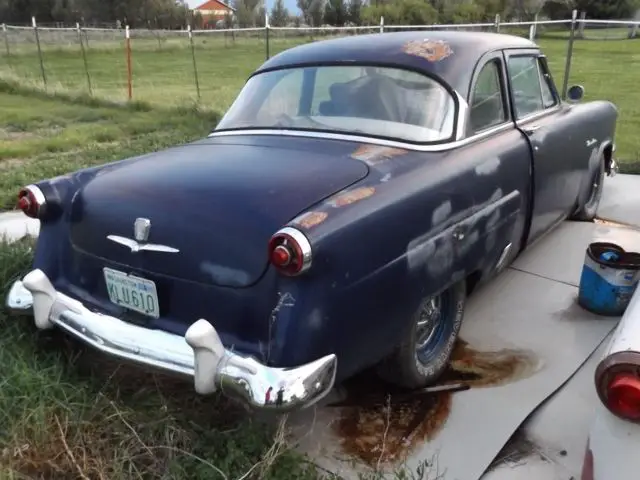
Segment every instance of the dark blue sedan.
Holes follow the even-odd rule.
[[[580,102],[582,86],[570,88],[570,101],[561,100],[544,56],[533,42],[499,34],[431,31],[355,36],[299,46],[271,58],[253,74],[215,130],[204,140],[27,185],[19,193],[19,209],[42,222],[32,271],[14,285],[6,301],[13,310],[33,313],[38,329],[57,327],[110,355],[193,378],[196,392],[206,394],[219,390],[256,408],[284,411],[312,405],[328,393],[335,383],[375,365],[382,378],[409,389],[434,383],[446,367],[463,320],[465,300],[478,284],[499,273],[524,249],[567,218],[590,221],[596,214],[605,175],[617,171],[613,157],[617,109],[607,101]]]

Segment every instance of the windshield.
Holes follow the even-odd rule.
[[[350,66],[317,66],[293,68],[262,73],[250,78],[229,110],[217,126],[216,130],[257,128],[317,130],[364,135],[380,136],[420,143],[441,141],[452,137],[454,129],[455,102],[452,95],[436,80],[416,72],[393,68]]]

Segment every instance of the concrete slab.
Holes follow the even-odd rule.
[[[619,174],[612,178],[605,178],[603,196],[598,211],[598,216],[601,218],[628,224],[640,227],[640,175],[635,175]]]
[[[616,243],[626,250],[640,252],[640,230],[611,225],[585,222],[563,222],[557,230],[544,237],[520,256],[513,264],[511,268],[529,273],[571,285],[578,286],[587,247],[592,242],[599,241]]]
[[[535,411],[522,427],[520,436],[514,439],[501,453],[502,459],[496,462],[494,468],[483,475],[482,480],[528,480],[535,479],[564,480],[580,476],[590,424],[596,407],[599,401],[595,390],[593,378],[596,367],[607,348],[611,335],[610,333],[574,376],[556,393]],[[523,445],[522,437],[526,440]]]
[[[0,238],[6,238],[7,241],[13,241],[23,237],[26,235],[37,236],[39,232],[40,224],[39,220],[32,219],[26,216],[21,212],[14,211],[0,213]]]
[[[564,283],[533,273],[509,269],[471,297],[461,336],[474,353],[458,360],[461,366],[481,374],[470,381],[477,388],[454,394],[442,394],[413,402],[396,404],[393,395],[380,405],[337,409],[320,408],[292,416],[294,431],[300,439],[300,450],[310,455],[319,465],[346,478],[357,478],[359,473],[375,470],[388,473],[401,466],[414,471],[425,461],[432,463],[431,475],[443,474],[446,480],[478,480],[510,437],[533,411],[572,376],[614,327],[618,319],[598,317],[583,310],[576,303],[578,277],[585,252],[578,255],[565,255],[578,247],[564,239],[569,234],[586,247],[598,226],[578,223],[564,226],[533,248],[537,258],[552,257],[568,271],[556,276],[568,280]],[[403,429],[417,418],[418,425],[411,434],[403,436]],[[553,478],[544,472],[535,478]]]

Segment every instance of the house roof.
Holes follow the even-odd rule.
[[[227,9],[235,12],[235,9],[221,0],[209,0],[194,8],[194,10],[214,10]]]

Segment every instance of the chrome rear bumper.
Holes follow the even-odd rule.
[[[114,317],[91,311],[80,302],[56,291],[43,271],[36,269],[27,274],[22,280],[14,283],[6,300],[7,307],[15,312],[32,313],[37,328],[45,330],[57,326],[97,349],[112,356],[171,372],[193,377],[196,393],[207,394],[220,390],[224,395],[240,400],[251,408],[278,411],[289,411],[309,407],[327,395],[334,385],[338,358],[331,354],[304,365],[290,369],[269,367],[250,357],[233,352],[224,347],[216,330],[209,322],[203,319],[198,320],[189,327],[184,337],[163,331],[149,329],[128,323]]]

